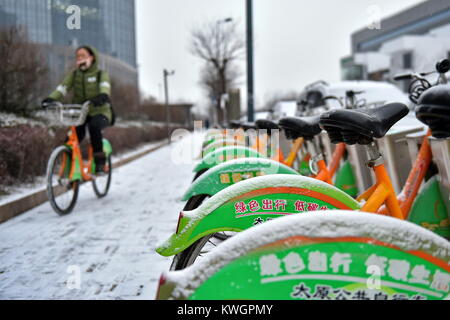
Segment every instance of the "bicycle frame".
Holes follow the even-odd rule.
[[[376,179],[376,183],[356,199],[359,201],[366,200],[363,211],[388,215],[401,219],[407,219],[413,203],[416,198],[423,180],[432,160],[431,148],[428,139],[432,134],[429,130],[426,136],[425,136],[415,164],[412,169],[401,193],[397,196],[392,185],[391,181],[384,164],[375,165],[373,168]],[[316,162],[319,169],[318,175],[313,176],[317,179],[331,184],[334,176],[341,160],[345,152],[346,145],[342,143],[337,145],[332,157],[329,167],[326,166],[325,161],[321,158]]]
[[[75,126],[71,126],[70,133],[68,140],[66,144],[72,151],[71,168],[69,176],[71,181],[92,181],[93,179],[92,175],[94,163],[93,158],[93,151],[92,146],[89,146],[88,153],[89,160],[85,165],[83,158],[78,137]],[[65,163],[66,159],[63,160]]]
[[[416,198],[419,191],[421,185],[428,170],[432,160],[432,153],[431,148],[429,142],[429,137],[431,136],[431,132],[429,129],[424,138],[416,160],[414,165],[412,168],[405,184],[402,191],[397,198],[403,217],[407,219],[414,201]],[[382,208],[378,213],[386,214],[386,208]]]
[[[344,156],[346,149],[345,144],[341,143],[337,145],[332,155],[331,161],[328,167],[326,163],[322,154],[318,152],[314,142],[310,141],[307,141],[307,146],[309,154],[313,159],[317,159],[316,164],[317,162],[318,171],[315,175],[311,176],[321,181],[331,184],[333,184],[333,179],[339,167],[340,163]]]
[[[95,171],[95,164],[92,145],[89,145],[88,150],[88,162],[85,164],[82,154],[79,139],[76,131],[76,127],[72,126],[70,129],[70,133],[68,137],[68,140],[65,145],[72,150],[72,156],[70,164],[70,172],[69,177],[70,181],[91,181],[96,178],[91,174]],[[103,139],[103,147],[104,153],[109,157],[112,153],[112,147],[108,140]],[[63,176],[67,166],[67,160],[66,155],[64,155],[63,162],[61,169],[60,176]]]
[[[361,210],[366,212],[377,213],[378,209],[384,204],[385,204],[389,211],[389,215],[399,219],[404,220],[405,218],[399,204],[398,200],[387,171],[384,164],[380,164],[373,167],[374,172],[376,177],[376,181],[375,185],[370,188],[360,196],[358,197],[358,201],[366,200],[367,201]]]
[[[392,185],[390,178],[384,165],[384,163],[376,164],[373,167],[376,179],[376,184],[358,197],[358,201],[367,200],[366,204],[362,208],[363,211],[387,215],[388,214],[392,216],[403,220],[407,219],[413,203],[418,193],[421,184],[430,165],[432,158],[431,150],[428,139],[432,132],[429,131],[424,139],[416,161],[412,169],[401,193],[397,196]],[[385,207],[381,206],[385,203]]]

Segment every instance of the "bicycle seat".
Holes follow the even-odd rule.
[[[245,122],[246,123],[242,123],[241,126],[245,131],[250,130],[255,130],[257,129],[255,123]]]
[[[316,135],[320,134],[322,130],[319,125],[320,116],[315,116],[311,117],[288,117],[284,118],[279,121],[279,126],[285,131],[287,139],[294,139],[303,138],[307,140],[313,139]]]
[[[233,120],[229,122],[229,128],[232,129],[237,129],[241,128],[242,124],[242,122],[237,120]]]
[[[278,130],[279,128],[279,126],[274,122],[270,120],[265,120],[261,119],[256,121],[255,124],[258,130],[268,130],[269,132],[272,130]]]
[[[408,107],[401,103],[391,103],[375,109],[360,109],[356,110],[340,109],[333,110],[323,114],[320,119],[320,126],[327,131],[332,143],[336,144],[344,142],[349,145],[359,144],[364,145],[370,144],[374,138],[380,138],[384,137],[391,127],[409,113]]]
[[[431,128],[432,135],[436,138],[450,138],[450,85],[442,85],[440,86],[432,87],[424,92],[419,99],[417,108],[416,109],[416,115],[419,120]]]

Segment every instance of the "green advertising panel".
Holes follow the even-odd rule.
[[[434,232],[439,235],[446,238],[450,238],[450,222],[447,208],[441,194],[439,183],[436,177],[432,177],[425,185],[418,196],[416,198],[408,218],[408,221],[412,222]]]
[[[213,195],[232,185],[248,179],[271,174],[288,174],[299,175],[296,171],[285,165],[273,160],[258,158],[248,158],[242,159],[232,160],[219,165],[209,170],[193,183],[184,195],[182,199],[184,201],[188,201],[191,197],[199,195]]]
[[[203,144],[203,148],[207,147],[207,146],[220,140],[224,139],[224,135],[213,135],[211,136],[206,138],[206,139]]]
[[[198,287],[188,299],[195,300],[316,300],[443,300],[449,295],[450,268],[447,263],[421,251],[406,252],[390,244],[381,242],[371,238],[309,238],[298,236],[279,241],[249,253],[224,266]]]
[[[337,172],[335,186],[343,191],[352,197],[356,198],[359,194],[356,179],[354,175],[352,167],[349,161],[347,159],[341,167]]]
[[[219,140],[212,143],[203,149],[202,154],[203,157],[207,156],[210,153],[215,151],[216,150],[229,146],[240,146],[244,147],[245,143],[238,140],[226,139],[222,139],[224,140]]]
[[[196,241],[208,235],[223,231],[240,232],[273,219],[315,211],[316,212],[339,209],[340,210],[360,210],[360,204],[343,192],[335,187],[318,180],[297,175],[277,174],[249,179],[226,188],[208,200],[197,209],[193,211],[185,212],[181,214],[177,230],[167,241],[157,248],[157,252],[161,255],[166,256],[176,255],[191,245]]]
[[[278,187],[276,188],[267,188],[253,191],[231,200],[226,203],[199,222],[195,231],[190,235],[190,239],[195,239],[205,231],[217,228],[217,222],[220,216],[221,226],[223,230],[234,231],[242,231],[256,225],[281,217],[313,211],[323,211],[335,209],[348,210],[355,210],[359,209],[357,202],[341,200],[337,197],[329,196],[325,193],[320,193],[313,190],[289,187]]]
[[[203,170],[207,170],[217,165],[231,160],[238,159],[253,157],[258,158],[265,158],[262,154],[257,151],[253,149],[241,146],[231,146],[227,147],[221,148],[209,153],[203,158],[199,164],[195,167],[194,172],[199,172]]]

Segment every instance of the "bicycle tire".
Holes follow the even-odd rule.
[[[111,185],[112,177],[112,170],[113,172],[111,156],[108,156],[106,161],[109,168],[108,172],[106,175],[106,185],[104,191],[100,190],[100,189],[97,184],[97,179],[92,180],[92,183],[94,191],[97,197],[97,198],[101,199],[107,196],[108,193]]]
[[[208,169],[203,169],[201,170],[195,174],[195,175],[192,182],[194,182],[200,178],[207,170],[208,172]]]
[[[201,256],[202,250],[208,243],[212,243],[215,247],[216,245],[211,241],[216,240],[223,242],[229,238],[225,233],[215,233],[204,237],[200,239],[194,243],[189,247],[180,253],[174,256],[170,269],[172,271],[182,270],[189,266],[193,264],[198,257]],[[189,211],[193,210],[197,208],[205,201],[210,197],[207,195],[198,195],[190,198],[184,207],[183,211]]]
[[[58,215],[62,216],[70,214],[73,210],[76,204],[78,198],[79,190],[79,181],[69,182],[69,186],[63,186],[59,181],[59,186],[56,187],[59,189],[64,188],[68,189],[65,191],[61,191],[60,190],[61,194],[57,194],[54,189],[53,185],[54,171],[59,157],[65,153],[67,155],[68,159],[72,159],[72,153],[70,149],[64,146],[61,146],[54,150],[49,160],[47,170],[47,195],[52,208]],[[56,198],[68,192],[71,188],[73,192],[70,202],[69,202],[68,206],[64,207],[60,206],[56,200]],[[70,185],[70,189],[68,188]]]

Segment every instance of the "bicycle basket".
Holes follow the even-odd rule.
[[[79,126],[85,123],[89,110],[89,105],[63,105],[57,108],[53,108],[49,110],[54,121],[66,126]]]

